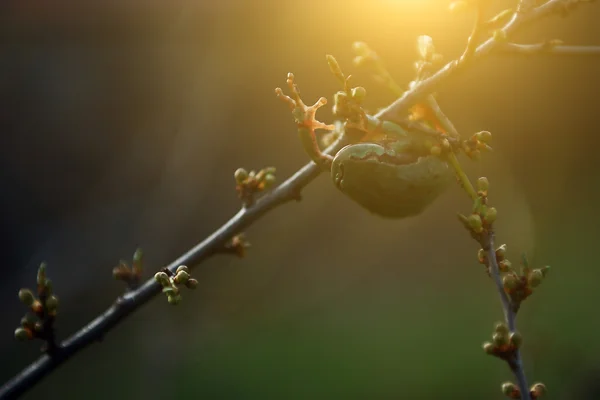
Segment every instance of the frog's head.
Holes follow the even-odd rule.
[[[438,157],[432,156],[419,157],[407,152],[397,153],[378,144],[370,143],[360,143],[346,146],[337,153],[332,164],[331,175],[336,187],[349,197],[373,213],[389,218],[400,218],[418,215],[438,197],[447,187],[452,180],[453,173],[447,164]]]

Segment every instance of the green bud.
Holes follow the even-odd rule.
[[[168,300],[169,304],[174,305],[176,305],[180,303],[182,299],[182,297],[181,296],[177,294],[178,295],[170,295],[168,296]]]
[[[168,296],[176,295],[179,294],[179,290],[175,287],[171,286],[167,286],[162,289],[162,292]]]
[[[181,265],[176,269],[176,273],[179,273],[180,271],[184,271],[189,274],[189,268],[185,265]]]
[[[478,150],[473,150],[473,151],[469,153],[469,157],[473,160],[475,161],[479,161],[481,158],[481,152]]]
[[[539,269],[542,273],[543,277],[545,278],[548,273],[550,269],[550,266],[544,266]]]
[[[487,191],[489,188],[489,182],[487,178],[485,177],[480,177],[477,182],[477,189],[480,191]]]
[[[28,340],[32,338],[33,336],[31,331],[25,328],[20,327],[15,330],[14,335],[17,340],[22,341]]]
[[[482,221],[479,215],[477,214],[471,214],[468,218],[468,222],[470,227],[477,233],[479,233],[483,230],[482,225]]]
[[[497,347],[499,347],[508,344],[508,337],[503,333],[499,332],[495,332],[492,337],[493,344]]]
[[[370,49],[366,43],[361,41],[358,41],[353,43],[352,47],[356,54],[364,57],[368,56],[371,50]]]
[[[483,131],[476,133],[476,139],[483,143],[489,143],[492,139],[492,134],[488,131]]]
[[[488,354],[494,354],[495,348],[495,346],[490,342],[485,342],[482,347],[484,351]]]
[[[518,281],[517,283],[517,278],[512,274],[506,274],[503,278],[503,286],[507,289],[511,290],[516,288]]]
[[[530,393],[534,399],[536,399],[542,396],[547,393],[547,389],[545,385],[543,383],[539,382],[531,386],[530,391]]]
[[[483,249],[479,249],[478,254],[478,259],[479,263],[483,264],[487,264],[487,254],[485,250]]]
[[[49,312],[50,311],[54,311],[57,309],[58,305],[58,298],[54,295],[52,295],[47,298],[46,303],[45,305]]]
[[[508,335],[509,334],[509,330],[507,325],[503,322],[497,322],[494,326],[494,330],[495,332],[500,333],[504,335]]]
[[[142,261],[143,257],[143,253],[141,248],[140,250],[138,247],[134,253],[133,258],[133,262],[134,262],[138,263]]]
[[[511,382],[506,382],[502,384],[501,389],[504,395],[514,398],[515,394],[518,393],[518,389],[516,385]]]
[[[46,263],[42,262],[39,267],[38,269],[37,278],[37,284],[41,286],[46,286]]]
[[[190,276],[186,271],[182,270],[180,270],[176,275],[174,279],[174,282],[178,284],[184,284],[189,280]]]
[[[360,67],[365,65],[367,61],[367,58],[363,56],[357,56],[353,58],[352,62],[355,67]]]
[[[37,320],[34,316],[28,313],[22,318],[20,322],[22,327],[26,327],[34,325]]]
[[[264,188],[267,189],[271,187],[275,184],[276,180],[276,178],[275,176],[271,174],[267,174],[264,179],[263,181],[264,183]]]
[[[360,87],[355,87],[351,89],[351,97],[356,101],[359,103],[363,101],[366,96],[366,90],[364,87],[358,86]]]
[[[34,302],[35,299],[33,294],[31,290],[27,289],[21,289],[18,294],[20,301],[26,305],[27,306],[31,306]]]
[[[191,289],[195,289],[198,285],[198,281],[196,279],[192,278],[190,278],[185,284],[187,288]]]
[[[523,338],[521,334],[520,333],[515,331],[511,333],[509,339],[509,343],[515,348],[520,348],[523,342]]]
[[[509,259],[504,259],[498,263],[500,271],[503,272],[508,272],[512,270],[512,264]]]
[[[507,247],[506,244],[503,244],[497,248],[495,252],[498,260],[504,259],[506,252]]]
[[[543,272],[539,269],[535,269],[530,272],[530,273],[528,277],[528,282],[529,286],[533,288],[539,286],[539,285],[542,281],[544,277]]]
[[[249,176],[247,171],[246,170],[242,168],[238,168],[234,173],[234,178],[236,182],[236,183],[240,184],[244,182],[248,177]]]
[[[496,220],[497,216],[497,211],[495,207],[489,207],[486,212],[485,215],[485,221],[490,224],[494,222]]]
[[[345,79],[340,67],[337,61],[334,56],[330,55],[326,55],[326,59],[329,66],[330,70],[340,81],[344,82]]]
[[[161,271],[161,272],[156,273],[154,277],[156,281],[164,287],[169,287],[170,285],[170,281],[168,275],[164,272]]]

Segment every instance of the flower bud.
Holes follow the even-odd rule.
[[[480,177],[477,182],[477,189],[480,191],[487,191],[489,188],[489,182],[487,178],[485,177]]]
[[[509,334],[509,330],[507,325],[503,322],[497,322],[494,327],[494,331],[502,334],[507,335]]]
[[[189,280],[190,276],[186,271],[182,270],[180,270],[176,275],[174,279],[174,282],[178,284],[184,284]]]
[[[41,263],[38,269],[37,278],[37,284],[40,286],[46,286],[46,263]]]
[[[484,265],[487,264],[487,254],[485,250],[483,249],[479,249],[478,254],[478,259],[479,263],[484,264]]]
[[[248,177],[248,173],[245,169],[241,168],[238,168],[234,173],[234,178],[236,182],[236,183],[240,184],[244,182]]]
[[[185,265],[181,265],[176,269],[176,273],[179,273],[180,271],[184,271],[189,274],[189,268]]]
[[[498,260],[504,259],[506,252],[507,247],[506,244],[503,244],[497,248],[495,252]]]
[[[57,309],[58,305],[58,298],[54,295],[52,295],[48,297],[45,304],[48,311],[53,311]]]
[[[517,278],[512,274],[506,274],[503,278],[503,285],[505,289],[510,290],[515,289],[517,285]]]
[[[503,394],[511,398],[520,398],[514,396],[519,396],[519,390],[516,385],[511,382],[504,382],[501,387]]]
[[[273,186],[276,181],[276,177],[275,176],[271,174],[267,174],[264,179],[263,181],[264,189],[267,189]]]
[[[493,354],[495,350],[495,346],[490,342],[485,342],[482,347],[484,351],[488,354]]]
[[[180,303],[182,299],[183,298],[179,295],[170,295],[169,294],[168,299],[169,304],[174,305],[176,305]]]
[[[478,140],[484,143],[489,143],[492,139],[492,134],[488,131],[482,131],[475,134],[477,140]]]
[[[361,41],[358,41],[353,43],[352,47],[353,49],[357,55],[365,57],[369,54],[371,50],[370,49],[366,43]]]
[[[509,259],[504,259],[498,263],[499,266],[499,270],[502,272],[507,272],[511,270],[512,270],[512,264]]]
[[[547,389],[545,385],[542,383],[535,383],[535,384],[531,386],[530,393],[534,399],[540,398],[542,396],[547,393]]]
[[[497,211],[495,207],[490,207],[486,210],[485,217],[485,221],[490,224],[492,223],[496,220],[497,216]]]
[[[21,289],[18,294],[20,301],[27,306],[31,306],[34,302],[35,299],[31,290],[27,289]]]
[[[476,233],[480,233],[482,230],[482,221],[479,215],[477,214],[472,214],[468,217],[468,221],[470,226]]]
[[[326,59],[331,72],[339,79],[343,81],[344,80],[344,76],[338,63],[334,56],[330,55],[326,55]]]
[[[32,334],[31,330],[24,328],[20,327],[15,330],[14,335],[17,340],[22,341],[28,340],[32,338],[33,336],[33,332]]]
[[[359,103],[363,101],[366,96],[366,89],[363,87],[359,86],[351,89],[351,96],[355,101]]]
[[[161,271],[161,272],[156,273],[154,277],[156,281],[164,287],[166,287],[170,286],[170,281],[168,275],[164,272]]]
[[[542,271],[539,269],[535,269],[530,272],[530,273],[528,277],[528,282],[529,286],[533,288],[539,286],[539,285],[542,281],[544,277]]]
[[[493,343],[496,347],[500,347],[505,345],[508,344],[508,337],[502,332],[497,332],[493,334],[492,339]]]
[[[187,288],[191,289],[195,289],[198,285],[198,281],[196,279],[192,278],[190,278],[185,284]]]
[[[509,338],[509,342],[513,347],[517,349],[520,348],[523,342],[523,338],[521,334],[520,333],[515,331],[510,334]]]

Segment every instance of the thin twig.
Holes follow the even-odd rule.
[[[584,56],[600,56],[600,46],[586,46],[564,45],[553,45],[549,42],[544,43],[528,44],[506,43],[498,48],[499,51],[507,53],[512,53],[522,55],[561,55]]]
[[[430,93],[443,82],[445,82],[452,74],[464,69],[465,64],[451,61],[430,77],[419,82],[411,89],[407,91],[399,98],[387,107],[381,110],[376,116],[381,119],[388,119],[392,120],[398,115],[403,113],[425,95]],[[509,37],[523,27],[535,20],[553,13],[561,11],[567,2],[571,2],[571,0],[550,0],[525,14],[519,13],[515,13],[507,24],[502,29],[506,37]],[[487,55],[498,46],[499,42],[491,38],[477,47],[475,51],[469,59],[469,63],[474,61]]]
[[[494,282],[501,300],[506,323],[511,333],[516,331],[516,314],[513,309],[509,298],[504,289],[499,267],[496,256],[494,242],[494,231],[490,228],[486,239],[488,243],[482,243],[483,247],[487,254],[489,271]],[[527,381],[523,367],[523,364],[519,349],[516,349],[512,357],[508,362],[510,368],[515,376],[521,395],[521,400],[530,400],[531,398]]]
[[[58,346],[52,356],[45,354],[26,368],[0,388],[0,399],[17,398],[74,355],[96,341],[101,340],[104,335],[132,313],[161,292],[161,285],[151,278],[138,288],[123,295],[111,307]],[[276,207],[298,198],[299,192],[323,171],[312,161],[299,170],[295,174],[249,208],[243,208],[227,222],[202,242],[170,264],[167,268],[173,272],[181,265],[195,266],[220,251],[229,239],[249,226]],[[448,78],[458,69],[456,61],[448,64],[430,77],[420,82],[387,107],[376,114],[377,118],[394,120],[397,115],[406,110]],[[503,29],[507,37],[525,24],[557,10],[569,0],[551,0],[524,15],[516,13]],[[469,60],[469,64],[473,61],[486,55],[497,46],[497,42],[491,39],[476,48]],[[343,143],[337,141],[327,151],[333,153],[340,149]]]
[[[128,316],[161,292],[161,286],[153,278],[148,280],[136,290],[128,292],[118,299],[111,307],[58,346],[52,356],[46,354],[42,356],[1,387],[0,391],[0,399],[11,399],[20,396],[72,356],[96,341],[102,340],[103,336]],[[186,265],[191,268],[221,251],[231,238],[249,226],[276,207],[298,198],[298,193],[321,173],[322,169],[312,162],[303,167],[287,180],[259,200],[251,207],[242,209],[227,222],[203,241],[170,264],[167,269],[173,273],[181,265]],[[343,139],[338,141],[328,148],[327,152],[334,153],[344,145]]]

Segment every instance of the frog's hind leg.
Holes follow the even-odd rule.
[[[291,110],[298,127],[298,133],[304,149],[315,163],[325,170],[330,170],[333,158],[329,155],[322,152],[318,144],[315,132],[316,128],[330,131],[335,130],[335,126],[326,124],[315,119],[315,116],[318,109],[327,104],[327,100],[322,96],[314,105],[310,106],[305,105],[301,99],[299,91],[297,86],[294,82],[294,75],[290,72],[287,77],[287,83],[292,97],[283,94],[282,88],[276,88],[275,92],[278,98],[285,102]]]

